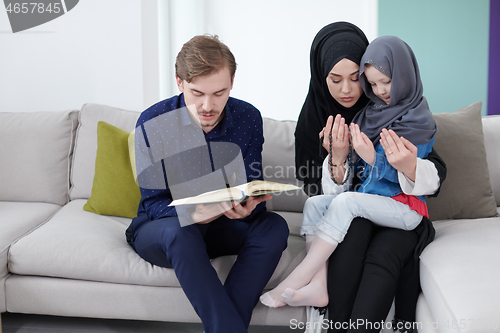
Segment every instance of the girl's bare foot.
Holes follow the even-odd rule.
[[[286,305],[284,302],[277,300],[273,299],[273,298],[270,294],[270,292],[266,292],[266,293],[260,296],[260,299],[261,303],[269,307],[274,308],[280,307]]]
[[[291,306],[312,306],[323,307],[328,305],[329,300],[326,286],[320,286],[316,284],[308,284],[308,285],[298,290],[295,290],[291,288],[287,288],[281,296],[281,301]]]

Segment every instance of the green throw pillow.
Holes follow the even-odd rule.
[[[84,206],[84,210],[98,214],[134,218],[137,213],[138,206],[141,196],[139,188],[135,181],[130,161],[128,139],[130,133],[107,123],[99,120],[97,130],[97,150],[95,168],[95,172],[91,196]]]

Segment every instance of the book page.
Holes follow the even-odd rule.
[[[246,186],[245,193],[247,195],[254,196],[267,194],[286,191],[300,189],[300,187],[290,184],[286,184],[274,182],[264,181],[253,181]]]
[[[301,189],[300,187],[293,185],[267,181],[256,180],[249,183],[242,184],[231,188],[227,188],[204,193],[197,196],[175,200],[168,206],[171,206],[193,204],[205,204],[226,201],[240,201],[244,200],[249,196],[256,196],[281,192]]]
[[[234,188],[225,189],[217,190],[201,194],[197,196],[182,199],[174,200],[169,206],[181,205],[196,204],[214,203],[218,202],[236,200],[234,201],[239,201],[244,197],[243,193],[240,189]]]

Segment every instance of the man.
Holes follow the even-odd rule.
[[[205,332],[230,333],[247,332],[253,309],[287,245],[288,228],[285,220],[277,214],[266,211],[265,203],[271,196],[250,197],[245,203],[225,202],[217,204],[173,207],[168,205],[175,199],[198,194],[214,189],[262,178],[262,151],[263,139],[262,119],[258,110],[248,103],[229,97],[237,64],[230,50],[214,36],[195,36],[183,46],[176,59],[176,81],[181,94],[155,104],[141,114],[136,126],[136,149],[137,171],[142,197],[136,217],[127,231],[127,239],[141,257],[155,265],[173,268],[186,295],[203,322]],[[223,285],[209,261],[214,257],[237,254],[237,259]]]

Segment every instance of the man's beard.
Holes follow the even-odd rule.
[[[206,116],[215,115],[218,113],[214,111],[212,112],[210,112],[198,111],[198,115],[201,116]]]
[[[222,117],[223,112],[212,111],[208,112],[204,111],[198,111],[199,120],[202,127],[205,128],[212,128],[216,126],[220,121]],[[213,119],[209,120],[203,119],[202,116],[214,116]]]

